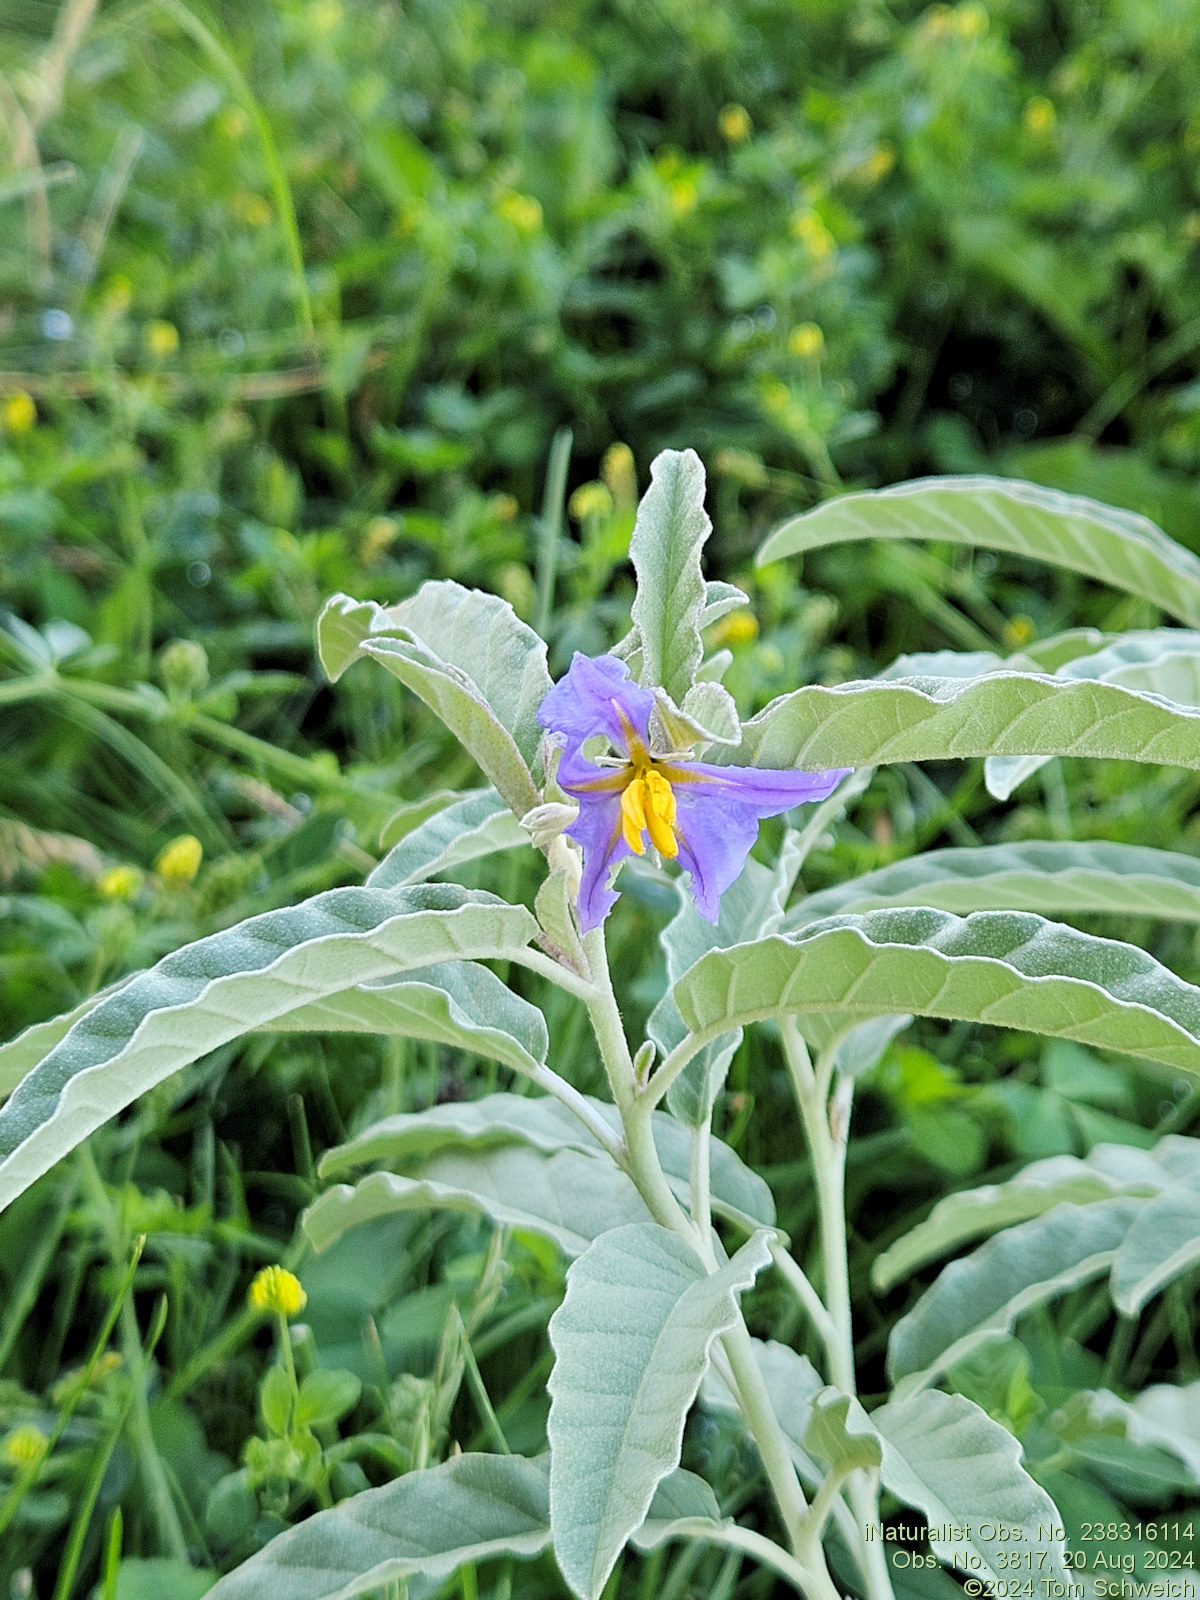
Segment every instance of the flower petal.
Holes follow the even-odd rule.
[[[633,853],[624,839],[621,824],[621,791],[614,790],[600,794],[592,793],[581,798],[579,816],[564,831],[581,845],[583,861],[578,903],[581,932],[587,933],[604,921],[618,897],[617,892],[609,887],[609,869]]]
[[[610,654],[590,659],[576,652],[568,671],[543,699],[538,715],[541,727],[565,735],[569,745],[577,746],[587,739],[600,734],[606,735],[617,749],[629,753],[628,730],[622,721],[622,714],[642,744],[648,746],[650,714],[654,706],[654,694],[630,681],[626,664]]]
[[[799,803],[826,798],[846,774],[847,768],[818,773],[715,766],[698,763],[672,763],[661,768],[670,777],[676,798],[679,862],[690,874],[692,892],[699,914],[713,923],[718,919],[720,897],[740,874],[757,836],[760,819],[778,814]]]

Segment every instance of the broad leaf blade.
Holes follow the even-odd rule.
[[[966,1397],[926,1390],[903,1401],[891,1401],[872,1413],[869,1421],[883,1443],[882,1482],[898,1499],[927,1516],[932,1550],[946,1562],[966,1549],[980,1560],[979,1570],[1002,1593],[1006,1575],[997,1562],[997,1539],[985,1539],[981,1530],[990,1524],[1020,1529],[1023,1549],[1047,1550],[1046,1578],[1064,1581],[1063,1542],[1049,1537],[1049,1531],[1063,1522],[1052,1500],[1021,1465],[1022,1449],[1012,1434]]]
[[[528,911],[447,884],[397,891],[338,888],[293,908],[267,913],[174,952],[81,1018],[21,1084],[0,1113],[0,1206],[11,1200],[104,1121],[154,1085],[210,1051],[311,1001],[430,961],[510,957],[521,951],[537,930]]]
[[[804,899],[786,915],[783,930],[797,929],[828,916],[895,906],[926,906],[959,914],[996,909],[1028,910],[1052,916],[1095,912],[1200,921],[1200,859],[1172,852],[1102,841],[1076,842],[1031,841],[1026,843],[933,851],[872,872]]]
[[[570,1588],[583,1600],[597,1600],[621,1549],[645,1519],[656,1487],[678,1464],[686,1415],[705,1371],[711,1345],[737,1318],[737,1295],[770,1259],[765,1235],[756,1235],[727,1265],[709,1276],[691,1248],[667,1230],[648,1222],[605,1234],[569,1269],[566,1295],[549,1328],[556,1358],[550,1382],[551,1514],[556,1557]]]
[[[744,725],[741,746],[716,748],[707,759],[718,764],[751,764],[769,768],[859,766],[899,762],[1031,755],[1099,757],[1200,768],[1200,710],[1117,685],[1006,671],[975,679],[943,678],[852,682],[833,687],[809,686],[780,697]]]
[[[1133,1198],[1115,1198],[1082,1205],[1062,1203],[1048,1213],[1000,1232],[968,1257],[950,1264],[907,1314],[894,1327],[889,1341],[888,1366],[894,1381],[918,1375],[923,1382],[954,1365],[979,1345],[1006,1332],[1021,1313],[1108,1270],[1120,1245],[1146,1201]]]
[[[692,450],[662,452],[651,465],[651,486],[639,505],[629,553],[637,575],[637,592],[631,615],[641,645],[642,683],[663,688],[679,704],[692,686],[703,655],[700,627],[708,594],[701,568],[701,551],[713,527],[704,509],[705,473],[698,455]]]
[[[1200,1260],[1200,1180],[1193,1177],[1171,1185],[1145,1205],[1121,1245],[1113,1264],[1111,1284],[1114,1303],[1126,1316],[1136,1316],[1149,1299]]]
[[[599,1157],[600,1147],[585,1125],[562,1103],[548,1096],[529,1097],[498,1092],[475,1101],[441,1104],[419,1113],[403,1113],[382,1120],[324,1156],[320,1169],[322,1177],[336,1176],[355,1167],[379,1162],[406,1173],[438,1151],[479,1149],[502,1144],[526,1144],[548,1155],[568,1148]],[[770,1227],[775,1221],[774,1201],[768,1186],[723,1140],[712,1138],[710,1158],[712,1194],[715,1210]],[[687,1129],[662,1112],[651,1119],[655,1143],[667,1180],[682,1199],[688,1196],[690,1169],[690,1137]],[[613,1105],[588,1097],[589,1106],[619,1135],[620,1117]]]
[[[855,1019],[902,1012],[1016,1028],[1123,1052],[1194,1072],[1200,1071],[1200,993],[1144,953],[1118,941],[1099,939],[1028,913],[981,912],[963,919],[932,910],[885,910],[829,919],[793,935],[760,940],[704,955],[674,986],[674,999],[688,1028],[711,1035],[771,1017],[834,1014]]]
[[[274,1539],[208,1591],[213,1600],[352,1600],[406,1579],[416,1579],[409,1592],[412,1599],[433,1594],[443,1580],[464,1564],[504,1556],[530,1559],[550,1545],[546,1462],[515,1456],[462,1454],[439,1466],[405,1475],[384,1487],[362,1491],[329,1510],[318,1512]]]
[[[533,1076],[548,1052],[548,1036],[542,1012],[519,997],[488,969],[473,963],[448,963],[411,972],[401,979],[388,979],[358,986],[298,1007],[259,1031],[312,1032],[349,1032],[417,1038],[480,1054]]]
[[[1149,600],[1192,625],[1200,627],[1200,561],[1144,516],[1017,480],[970,476],[917,480],[880,491],[850,494],[833,499],[782,525],[764,542],[757,559],[760,564],[814,548],[863,539],[937,540],[999,550],[1065,567]]]
[[[924,1221],[898,1239],[874,1261],[871,1277],[876,1291],[883,1293],[930,1261],[951,1253],[968,1240],[998,1231],[1042,1215],[1063,1203],[1082,1205],[1122,1196],[1151,1198],[1167,1179],[1164,1173],[1159,1184],[1144,1178],[1123,1180],[1078,1157],[1066,1155],[1035,1162],[1008,1181],[951,1194],[939,1201]]]
[[[366,887],[389,888],[406,886],[425,881],[460,864],[489,854],[530,845],[530,835],[521,827],[495,789],[488,787],[465,796],[417,826],[393,847],[367,877]]]
[[[325,1192],[303,1215],[302,1226],[315,1249],[324,1250],[351,1227],[378,1217],[411,1210],[444,1210],[481,1213],[504,1226],[528,1230],[550,1240],[569,1257],[580,1256],[600,1233],[628,1224],[646,1222],[649,1213],[631,1181],[607,1156],[603,1159],[567,1148],[548,1156],[530,1147],[512,1144],[474,1149],[446,1149],[411,1167],[410,1176],[375,1171],[352,1187],[340,1184]]]

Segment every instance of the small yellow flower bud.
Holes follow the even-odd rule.
[[[530,234],[540,228],[543,218],[542,207],[536,198],[515,192],[510,192],[501,196],[496,203],[497,213],[521,232]]]
[[[758,623],[752,612],[747,609],[740,609],[719,619],[708,632],[707,640],[710,647],[743,644],[755,638],[758,632]]]
[[[736,103],[729,103],[722,108],[718,117],[718,127],[723,138],[732,145],[744,142],[751,136],[752,124],[749,114],[744,107]]]
[[[667,191],[669,206],[672,214],[677,217],[687,216],[695,209],[699,198],[699,188],[696,179],[690,175],[673,179],[668,185]]]
[[[154,320],[147,324],[143,333],[143,340],[146,350],[155,357],[162,358],[172,355],[178,350],[179,344],[178,330],[173,323],[163,320]]]
[[[196,878],[203,856],[203,848],[199,840],[191,835],[183,835],[173,840],[159,853],[154,865],[156,872],[169,883],[176,885],[190,884]]]
[[[303,1310],[307,1302],[307,1296],[297,1277],[286,1269],[272,1264],[260,1270],[252,1281],[248,1294],[249,1304],[256,1310],[263,1312],[274,1312],[287,1317],[293,1317]]]
[[[0,417],[4,430],[13,434],[27,432],[35,426],[37,421],[37,411],[35,403],[29,394],[23,390],[15,390],[5,396],[0,403]]]
[[[791,234],[800,241],[814,261],[826,260],[836,250],[836,241],[821,217],[812,209],[804,209],[796,212],[790,220]]]
[[[987,9],[977,0],[967,0],[957,7],[953,14],[952,26],[955,33],[963,39],[972,39],[980,37],[987,31],[989,24]]]
[[[637,500],[637,482],[634,456],[629,446],[617,441],[606,450],[601,463],[601,478],[611,494],[616,505],[624,509],[635,508]]]
[[[1031,618],[1024,614],[1017,614],[1007,621],[1002,631],[1003,642],[1011,649],[1021,649],[1035,637],[1035,626]]]
[[[590,482],[582,485],[574,491],[567,506],[572,517],[581,521],[610,515],[613,509],[613,497],[605,484],[600,482]]]
[[[33,1424],[22,1424],[9,1432],[0,1447],[0,1453],[7,1465],[18,1470],[35,1466],[44,1458],[48,1447],[48,1440],[45,1434]]]
[[[813,359],[821,355],[824,345],[824,336],[820,327],[811,321],[797,325],[790,333],[788,339],[788,349],[794,355],[803,359]]]
[[[144,881],[142,872],[135,866],[128,864],[119,864],[105,871],[100,877],[97,883],[98,892],[105,898],[112,900],[131,900],[136,897]]]
[[[1053,103],[1044,96],[1035,96],[1028,101],[1023,110],[1022,121],[1027,132],[1037,137],[1044,137],[1053,131],[1056,123],[1056,112]]]

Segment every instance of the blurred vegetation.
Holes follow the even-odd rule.
[[[756,610],[713,628],[744,710],[795,684],[870,672],[907,648],[1010,648],[1066,625],[1153,626],[1151,609],[1031,565],[939,549],[834,549],[797,568],[748,569],[753,548],[780,518],[834,490],[943,471],[1011,473],[1139,509],[1200,550],[1200,92],[1197,0],[964,0],[955,6],[795,0],[295,0],[189,9],[179,0],[6,0],[0,20],[0,654],[0,1028],[6,1037],[206,931],[363,874],[395,809],[394,836],[475,776],[425,712],[384,675],[358,670],[332,693],[313,667],[311,622],[332,590],[391,601],[432,575],[492,589],[532,619],[557,567],[550,631],[557,664],[622,632],[631,592],[624,559],[639,487],[658,448],[694,445],[709,469],[713,573],[745,584]],[[115,1595],[188,1594],[181,1560],[221,1569],[317,1502],[489,1435],[472,1387],[480,1371],[513,1449],[538,1449],[559,1262],[533,1240],[508,1245],[506,1278],[485,1232],[445,1220],[393,1223],[307,1262],[292,1233],[321,1149],[377,1114],[496,1087],[495,1070],[421,1046],[266,1037],[163,1086],[0,1221],[0,1546],[0,1593],[81,1596],[106,1572]],[[1064,1058],[1008,1036],[928,1029],[891,1054],[864,1100],[850,1159],[864,1360],[878,1355],[905,1293],[879,1308],[864,1287],[870,1256],[947,1188],[1034,1156],[1189,1127],[1194,1110],[1131,1067]],[[1194,775],[1062,762],[1001,809],[985,797],[978,769],[889,769],[812,861],[812,888],[938,843],[1074,835],[1197,848]],[[353,1371],[364,1386],[343,1440],[325,1417],[320,1471],[280,1469],[254,1399],[270,1340],[243,1297],[253,1269],[279,1259],[298,1268],[309,1296],[301,1363]],[[771,1043],[757,1039],[738,1055],[722,1111],[723,1132],[776,1183],[783,1220],[803,1253],[812,1215]],[[668,909],[635,883],[614,920],[615,961],[649,1009],[665,978],[646,954]],[[1019,1432],[1058,1383],[1041,1323],[1004,1371],[962,1379],[1023,1395]],[[1112,1357],[1164,1378],[1191,1372],[1170,1318]],[[573,1008],[532,988],[575,1081],[598,1087]],[[1063,1514],[1101,1518],[1135,1479],[1078,1468]],[[733,1484],[748,1465],[714,1423],[691,1445]],[[1122,928],[1195,977],[1191,934]],[[1080,1373],[1114,1334],[1067,1309]],[[544,496],[553,439],[572,434],[565,493]],[[544,1562],[518,1572],[518,1593],[563,1593]],[[52,1432],[47,1462],[29,1469],[20,1427]],[[515,895],[533,888],[507,863],[478,880]],[[766,1293],[759,1331],[798,1332]],[[93,1346],[111,1308],[113,1349]]]

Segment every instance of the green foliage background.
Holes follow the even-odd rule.
[[[747,713],[784,688],[873,670],[906,649],[1012,647],[1066,625],[1153,626],[1153,608],[1021,561],[879,545],[749,572],[750,554],[777,521],[838,488],[977,469],[1021,476],[1141,510],[1200,550],[1200,288],[1199,6],[1192,0],[966,0],[955,6],[774,0],[415,0],[407,5],[325,0],[189,11],[177,0],[7,0],[0,35],[0,607],[14,618],[0,638],[0,1014],[5,1037],[192,937],[363,873],[394,810],[393,839],[474,771],[398,684],[360,668],[331,692],[313,666],[312,621],[334,589],[392,602],[432,575],[492,589],[532,619],[552,545],[558,569],[551,661],[606,647],[628,619],[631,509],[659,448],[695,446],[709,467],[713,575],[739,580],[753,595],[758,631],[729,623],[730,685]],[[0,1222],[0,1424],[54,1415],[62,1373],[83,1358],[133,1234],[150,1237],[136,1285],[144,1330],[158,1289],[171,1298],[150,1392],[106,1470],[66,1593],[86,1594],[118,1504],[127,1555],[227,1565],[304,1503],[285,1497],[254,1532],[208,1513],[208,1488],[242,1458],[266,1351],[241,1300],[251,1268],[288,1250],[296,1211],[315,1193],[314,1156],[373,1115],[499,1087],[495,1068],[417,1046],[262,1040],[210,1059],[94,1141],[94,1159],[44,1183]],[[445,1317],[456,1300],[512,1448],[537,1449],[557,1262],[529,1240],[515,1246],[503,1293],[483,1235],[441,1222],[394,1226],[304,1266],[317,1361],[359,1368],[368,1396],[344,1431],[392,1437],[390,1470],[483,1432]],[[946,1188],[1022,1159],[1189,1127],[1193,1112],[1131,1069],[974,1030],[949,1030],[894,1048],[864,1103],[850,1155],[866,1362],[906,1301],[865,1291],[870,1258]],[[1192,775],[1057,762],[1004,809],[985,798],[977,765],[888,769],[811,865],[811,888],[945,842],[1095,836],[1194,850]],[[30,1565],[49,1594],[60,1543],[142,1355],[136,1318],[117,1325],[123,1362],[95,1382],[0,1560],[0,1583]],[[794,1239],[812,1225],[802,1162],[776,1128],[783,1091],[770,1045],[740,1052],[722,1111],[723,1134],[768,1175]],[[1054,1377],[1045,1327],[975,1384],[1019,1432],[1038,1414],[1037,1386],[1084,1382],[1113,1331],[1081,1304],[1069,1314],[1080,1371]],[[614,951],[647,1012],[665,981],[653,940],[668,910],[649,885],[624,897]],[[1149,1374],[1194,1376],[1175,1312],[1131,1358]],[[597,1089],[571,1007],[545,1002],[556,1060]],[[1192,934],[1097,920],[1195,976]],[[572,430],[568,519],[542,497],[555,430]],[[162,847],[183,833],[204,845],[195,880],[154,870]],[[737,1475],[736,1446],[708,1422],[710,1470]],[[1114,1483],[1073,1463],[1091,1515]],[[503,860],[477,880],[522,893],[522,869]],[[561,1593],[548,1560],[520,1577],[530,1593]],[[764,1295],[761,1329],[785,1340],[797,1331]]]

